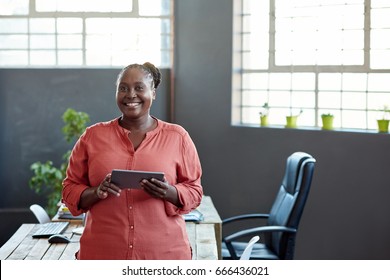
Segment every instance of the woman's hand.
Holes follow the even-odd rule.
[[[101,200],[106,199],[110,193],[116,196],[120,196],[121,189],[115,185],[111,183],[110,182],[111,178],[111,174],[108,174],[98,187],[92,187],[88,188],[82,193],[80,198],[79,207],[86,210],[91,208],[94,204]]]
[[[170,185],[166,180],[162,181],[153,178],[149,180],[145,179],[141,181],[141,186],[147,193],[153,197],[162,199],[166,200],[170,202],[178,207],[182,206],[179,200],[177,190],[174,186]]]
[[[109,193],[114,194],[112,195],[118,196],[120,195],[121,189],[114,184],[111,183],[111,174],[108,174],[105,178],[96,189],[96,194],[99,199],[104,199],[108,197]]]

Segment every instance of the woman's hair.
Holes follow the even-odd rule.
[[[131,64],[123,68],[118,75],[117,81],[117,85],[118,85],[120,80],[125,72],[130,69],[136,68],[141,70],[150,75],[153,79],[152,88],[157,89],[157,88],[161,82],[161,73],[159,69],[151,63],[150,62],[146,62],[143,64]]]

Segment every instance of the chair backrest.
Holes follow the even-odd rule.
[[[249,260],[253,249],[254,244],[261,238],[259,236],[255,236],[251,238],[251,239],[245,248],[245,249],[242,254],[240,258],[240,260]]]
[[[288,157],[284,176],[275,200],[271,208],[268,223],[269,226],[284,226],[298,230],[298,226],[304,209],[309,192],[312,180],[314,170],[315,160],[311,155],[303,152],[296,152]],[[265,244],[281,259],[293,259],[295,243],[296,233],[280,232],[265,233]]]
[[[44,208],[37,204],[34,204],[30,206],[30,209],[33,213],[39,222],[40,223],[47,223],[51,221],[50,217],[49,216]]]

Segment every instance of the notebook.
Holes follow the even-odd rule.
[[[199,210],[195,209],[188,213],[183,215],[183,217],[185,221],[200,222],[204,220],[204,216],[203,215]]]

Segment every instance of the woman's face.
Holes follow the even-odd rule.
[[[152,76],[139,69],[135,68],[130,68],[124,72],[122,76],[118,82],[116,94],[116,99],[118,107],[122,113],[124,118],[131,119],[137,119],[145,116],[149,116],[150,109],[156,94],[154,88],[152,88]]]

